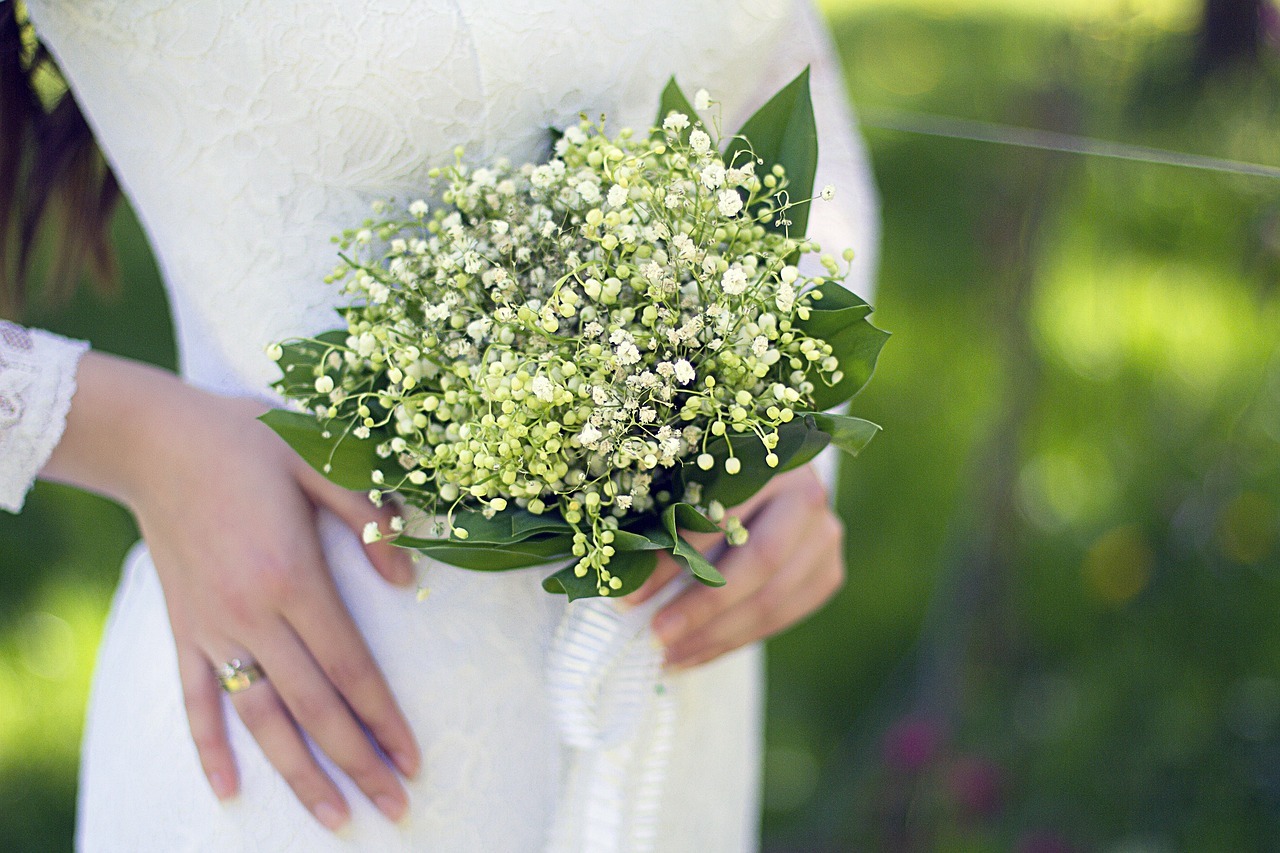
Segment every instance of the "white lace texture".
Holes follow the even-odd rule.
[[[810,64],[820,140],[819,183],[838,187],[834,202],[814,204],[810,229],[830,252],[852,245],[860,254],[852,287],[867,295],[875,253],[876,203],[865,156],[852,127],[835,59],[816,13],[799,0],[543,0],[271,0],[28,0],[33,22],[60,65],[151,240],[174,311],[180,361],[187,380],[224,393],[263,395],[277,370],[262,352],[267,342],[333,328],[335,292],[322,281],[336,260],[328,237],[366,217],[373,199],[415,197],[430,167],[448,161],[460,143],[474,162],[505,155],[518,162],[546,157],[550,128],[604,112],[611,127],[649,125],[662,87],[674,72],[688,92],[704,86],[722,103],[725,129],[734,128],[783,83]],[[378,580],[351,532],[327,519],[323,544],[340,589],[424,747],[424,774],[411,790],[411,817],[393,828],[337,773],[356,815],[347,839],[334,839],[308,816],[232,713],[228,723],[245,790],[233,805],[218,805],[202,777],[188,734],[162,593],[146,549],[136,551],[112,608],[90,706],[80,790],[79,843],[84,850],[362,850],[537,851],[558,839],[587,838],[559,794],[620,767],[640,791],[665,776],[619,834],[653,850],[750,851],[757,845],[761,670],[756,647],[669,679],[664,701],[649,704],[631,745],[614,746],[594,765],[561,741],[545,686],[547,656],[565,605],[539,588],[543,571],[480,573],[436,567],[426,572],[431,595],[421,604]],[[56,370],[41,363],[39,385],[55,385]]]
[[[0,319],[0,508],[13,512],[21,510],[27,493],[61,437],[76,387],[75,375],[79,360],[88,345],[38,330],[30,330]]]

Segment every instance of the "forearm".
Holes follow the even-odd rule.
[[[191,411],[201,394],[168,371],[146,364],[98,352],[89,352],[82,358],[76,376],[76,388],[62,437],[39,475],[44,479],[71,484],[106,496],[131,506],[139,486],[139,473],[147,467],[141,463],[156,452],[154,440],[162,413]]]

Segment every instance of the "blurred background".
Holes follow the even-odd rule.
[[[764,833],[766,851],[972,851],[1157,853],[1280,849],[1280,320],[1280,181],[917,135],[889,129],[924,113],[1056,131],[1280,166],[1280,14],[1263,0],[825,0],[883,193],[884,243],[876,322],[895,333],[855,411],[886,430],[843,474],[839,503],[848,526],[849,585],[821,615],[771,643]],[[72,835],[78,745],[94,652],[121,559],[137,532],[122,509],[66,488],[38,485],[21,516],[0,520],[0,850],[68,850]],[[57,312],[37,305],[25,320],[94,342],[97,347],[171,366],[173,342],[155,270],[136,224],[126,210],[114,224],[128,287],[113,299],[84,294]]]

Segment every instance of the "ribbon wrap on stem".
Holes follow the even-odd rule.
[[[688,585],[688,577],[671,582],[649,601],[630,609],[607,599],[585,599],[569,603],[548,654],[546,682],[549,701],[562,743],[567,749],[567,767],[547,852],[552,853],[644,853],[653,849],[657,820],[675,724],[675,698],[663,680],[663,650],[648,625],[654,613]]]

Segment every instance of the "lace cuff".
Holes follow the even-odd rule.
[[[61,437],[76,385],[75,376],[79,360],[89,345],[37,330],[32,331],[0,319],[0,509],[18,513],[27,493]]]

